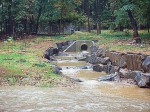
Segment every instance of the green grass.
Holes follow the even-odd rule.
[[[1,43],[0,46],[0,70],[3,69],[7,70],[5,71],[7,72],[3,74],[2,75],[0,71],[0,78],[2,77],[7,78],[8,82],[10,85],[14,85],[18,82],[18,78],[15,77],[25,77],[31,78],[38,77],[42,78],[38,81],[41,83],[47,83],[47,86],[51,86],[55,84],[49,84],[53,82],[46,82],[46,80],[52,79],[56,80],[56,81],[60,79],[60,76],[56,74],[53,73],[53,70],[51,64],[43,60],[46,60],[42,58],[42,56],[44,52],[43,50],[34,48],[29,46],[35,45],[39,45],[43,42],[48,40],[49,38],[46,39],[42,37],[39,37],[39,38],[27,40],[23,40],[18,42],[17,41],[5,42]],[[45,79],[42,81],[40,80]]]
[[[51,38],[57,42],[60,42],[58,41],[75,40],[98,40],[100,41],[96,44],[102,47],[107,48],[110,50],[114,50],[122,52],[141,52],[150,50],[150,33],[148,33],[148,32],[144,30],[140,30],[139,33],[139,35],[142,40],[142,45],[143,43],[142,47],[137,45],[136,47],[136,45],[134,46],[128,44],[132,41],[132,33],[134,33],[130,30],[129,29],[128,33],[119,31],[115,32],[110,30],[103,30],[100,32],[102,33],[97,35],[96,32],[97,31],[92,31],[91,33],[85,32],[76,31],[73,35],[63,36],[56,36]],[[117,41],[119,40],[120,42]]]

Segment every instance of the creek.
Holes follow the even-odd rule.
[[[62,87],[44,88],[32,87],[28,86],[22,87],[17,86],[9,87],[0,87],[0,112],[53,112],[51,111],[60,112],[150,112],[150,89],[144,88],[140,88],[135,85],[126,84],[117,82],[107,82],[101,81],[103,82],[96,81],[99,76],[107,75],[103,72],[97,72],[93,71],[91,65],[86,63],[83,61],[78,61],[75,59],[75,55],[68,55],[66,56],[60,56],[56,57],[56,61],[51,62],[57,65],[62,68],[61,69],[62,74],[74,79],[77,78],[81,80],[81,82],[77,82],[77,85],[72,87]]]

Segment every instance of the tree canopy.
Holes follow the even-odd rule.
[[[150,1],[148,0],[0,0],[0,34],[8,34],[9,36],[23,34],[37,34],[40,28],[47,28],[48,35],[49,34],[64,33],[64,28],[70,24],[72,24],[73,25],[75,30],[79,30],[84,27],[85,28],[90,32],[91,30],[95,30],[96,29],[98,34],[101,33],[101,29],[106,29],[119,30],[123,31],[123,29],[128,28],[133,29],[133,35],[134,39],[139,38],[138,31],[138,29],[147,28],[149,33],[150,21]]]

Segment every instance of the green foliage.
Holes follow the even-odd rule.
[[[109,29],[107,28],[114,29],[118,28],[121,26],[125,28],[131,28],[131,25],[126,11],[128,10],[132,11],[133,14],[137,22],[139,27],[142,26],[145,28],[149,26],[150,16],[149,17],[150,9],[150,1],[148,0],[93,0],[1,0],[0,3],[0,33],[5,34],[9,34],[11,29],[12,32],[13,30],[13,35],[14,39],[18,38],[22,38],[22,34],[23,36],[25,32],[27,34],[37,33],[39,26],[45,29],[49,34],[54,33],[49,29],[54,30],[55,35],[57,32],[57,34],[61,32],[65,26],[67,26],[70,22],[74,25],[77,30],[81,29],[79,28],[84,26],[84,29],[88,24],[88,19],[92,28],[93,27],[95,29],[97,23],[101,23],[102,28]]]
[[[126,11],[128,10],[132,11],[132,12],[134,16],[136,21],[137,21],[139,27],[141,25],[146,26],[146,25],[149,20],[148,21],[149,16],[148,12],[150,11],[149,5],[150,7],[150,1],[148,0],[137,0],[139,1],[135,0],[130,1],[128,0],[109,0],[110,8],[113,15],[112,15],[114,19],[113,20],[113,24],[115,24],[115,27],[121,26],[126,27],[131,27],[130,23],[129,18]]]

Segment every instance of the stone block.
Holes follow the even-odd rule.
[[[98,80],[101,81],[119,81],[120,79],[120,77],[118,73],[116,71],[116,73],[104,76],[99,77]]]
[[[134,71],[136,70],[141,71],[142,71],[142,66],[141,68],[143,57],[144,59],[144,55],[136,54],[132,54],[128,53],[126,56],[127,62],[126,60],[127,64],[127,69]]]
[[[96,55],[99,57],[105,56],[105,49],[101,48],[100,48],[96,51]]]
[[[126,66],[126,55],[122,53],[116,52],[114,52],[106,51],[106,56],[110,58],[110,60],[112,63],[112,64],[121,68],[125,68]]]
[[[93,67],[93,71],[102,72],[103,70],[103,65],[99,64],[98,65],[94,65]]]
[[[106,58],[99,58],[100,63],[106,65],[107,65],[110,60],[109,57],[104,57]]]
[[[150,56],[147,56],[143,62],[142,65],[142,69],[143,67],[144,72],[146,72],[150,73]]]
[[[138,73],[135,78],[135,82],[136,81],[138,86],[142,88],[148,87],[149,89],[150,87],[150,73]]]

